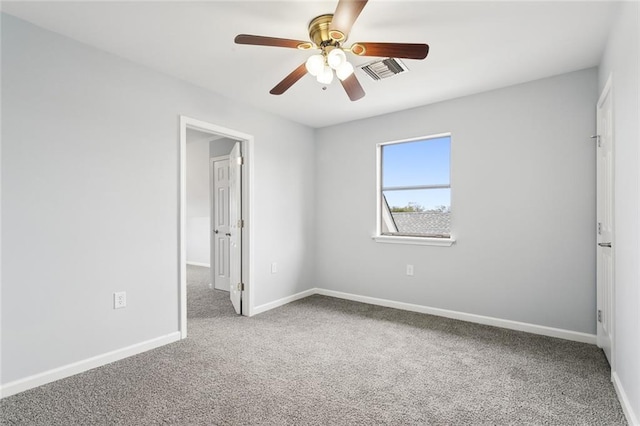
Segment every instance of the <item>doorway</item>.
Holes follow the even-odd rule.
[[[247,316],[252,315],[251,280],[253,267],[250,249],[253,241],[251,201],[253,176],[252,170],[253,136],[238,131],[184,116],[180,116],[179,207],[179,254],[179,326],[182,338],[187,337],[187,296],[186,275],[187,253],[187,198],[186,194],[187,170],[186,154],[187,146],[187,131],[192,130],[211,135],[211,139],[231,139],[237,142],[235,177],[237,188],[236,212],[237,220],[231,227],[232,239],[236,248],[235,254],[230,254],[231,267],[237,269],[235,276],[231,273],[231,278],[239,282],[230,284],[234,291],[230,291],[231,300],[238,313]],[[210,228],[207,233],[212,233]]]

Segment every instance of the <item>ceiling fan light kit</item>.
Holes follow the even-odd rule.
[[[305,64],[307,70],[311,75],[316,77],[324,70],[325,62],[323,55],[319,54],[311,55],[307,60]]]
[[[339,68],[343,64],[347,61],[346,55],[342,49],[338,48],[334,48],[330,50],[327,56],[327,62],[330,67],[335,70]]]
[[[330,84],[333,80],[333,71],[330,67],[325,65],[322,72],[317,76],[317,81],[322,84]]]
[[[343,80],[351,75],[354,71],[353,65],[347,61],[345,52],[340,47],[332,47],[329,51],[326,47],[321,54],[315,54],[308,58],[305,64],[308,73],[316,77],[317,81],[322,84],[330,84],[333,79],[333,70],[340,80]]]
[[[348,62],[345,62],[337,68],[335,69],[336,75],[340,80],[344,80],[354,73],[354,68],[352,64]]]
[[[362,98],[365,93],[354,73],[354,68],[347,58],[346,52],[359,56],[366,56],[414,59],[425,59],[429,50],[428,44],[404,43],[386,43],[358,42],[348,48],[344,48],[340,45],[346,41],[352,26],[366,4],[368,0],[339,0],[334,14],[325,14],[318,16],[311,20],[308,29],[311,42],[270,37],[242,34],[236,36],[235,43],[240,44],[294,48],[302,50],[319,49],[320,52],[309,57],[305,63],[299,66],[272,89],[270,93],[276,95],[282,94],[306,74],[310,74],[315,77],[319,83],[326,85],[331,84],[335,73],[350,99],[354,101]]]

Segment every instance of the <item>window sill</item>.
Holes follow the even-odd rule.
[[[400,244],[415,245],[438,246],[450,246],[455,243],[455,239],[453,237],[447,238],[414,237],[402,236],[377,235],[372,237],[376,242],[383,243]]]

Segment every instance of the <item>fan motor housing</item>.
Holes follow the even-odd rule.
[[[333,14],[325,14],[315,17],[309,24],[309,35],[311,40],[318,46],[338,45],[331,37],[329,29],[333,18]]]

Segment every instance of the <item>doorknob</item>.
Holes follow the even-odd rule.
[[[229,237],[232,235],[229,233],[224,234]]]
[[[218,234],[219,231],[217,229],[213,231],[215,232],[213,233]]]
[[[599,243],[597,244],[601,247],[611,248],[612,246],[610,242],[608,243]]]

